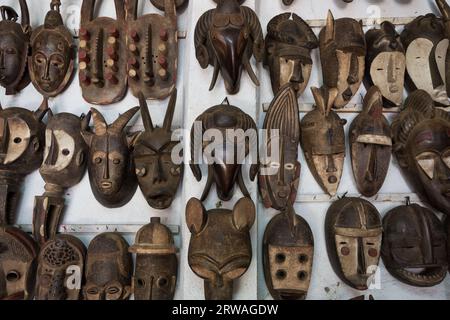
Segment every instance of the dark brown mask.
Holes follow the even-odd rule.
[[[322,65],[324,85],[329,88],[338,88],[338,94],[334,104],[334,108],[342,108],[347,105],[359,89],[364,76],[366,47],[362,23],[350,18],[343,18],[335,20],[330,10],[329,12],[326,25],[321,31],[319,36],[320,44],[320,57]]]
[[[231,300],[233,293],[233,282],[244,274],[250,266],[252,259],[252,246],[249,232],[255,221],[255,206],[250,198],[243,198],[237,202],[233,210],[220,209],[206,210],[198,199],[192,198],[188,203],[186,209],[186,222],[192,234],[189,247],[188,258],[189,265],[195,274],[204,280],[205,296],[206,300]]]
[[[344,127],[346,120],[340,118],[338,114],[332,110],[334,100],[338,93],[336,89],[327,90],[325,87],[321,89],[311,88],[316,102],[316,108],[304,116],[301,122],[301,144],[309,168],[316,180],[325,192],[333,196],[336,194],[341,178],[344,164],[345,154],[345,138]]]
[[[0,10],[2,17],[2,21],[0,21],[0,85],[6,88],[6,94],[11,95],[15,94],[25,88],[30,82],[27,66],[27,60],[31,30],[29,19],[29,14],[26,0],[19,0],[21,11],[21,24],[17,23],[18,15],[13,8],[6,6],[1,6]]]
[[[382,257],[384,264],[391,275],[397,279],[407,284],[419,287],[430,287],[438,284],[442,282],[446,276],[447,272],[447,267],[446,234],[442,223],[434,214],[431,210],[415,204],[398,207],[388,212],[383,219],[384,235],[382,250]]]
[[[288,204],[292,205],[295,201],[299,184],[301,165],[298,160],[298,153],[300,138],[300,125],[298,104],[296,93],[292,86],[288,85],[282,88],[279,93],[275,98],[270,106],[266,116],[263,129],[266,130],[267,151],[263,154],[268,157],[261,169],[259,175],[259,188],[264,205],[268,208],[272,207],[278,210],[282,210],[286,208]],[[279,146],[279,159],[272,159],[270,156],[278,151],[271,149]],[[274,130],[279,130],[277,134]]]
[[[264,65],[269,68],[273,92],[277,94],[281,87],[288,83],[292,85],[299,96],[303,93],[307,86],[311,74],[313,62],[311,58],[311,50],[318,47],[318,39],[307,23],[300,17],[294,13],[283,13],[273,18],[269,23],[267,28],[268,34],[266,38],[266,53],[264,61]]]
[[[68,235],[58,235],[49,241],[41,248],[38,261],[37,277],[36,281],[35,296],[35,300],[78,300],[80,295],[81,283],[83,272],[86,250],[84,245],[78,238]]]
[[[310,284],[313,267],[314,243],[313,234],[307,222],[301,217],[296,215],[291,205],[286,211],[277,215],[270,221],[265,230],[263,242],[263,261],[265,278],[266,284],[273,298],[277,300],[303,300],[306,298]]]
[[[14,227],[1,226],[0,229],[0,300],[31,300],[33,296],[38,248],[36,244],[28,234]]]
[[[110,208],[117,208],[122,206],[129,202],[135,193],[137,186],[137,181],[131,151],[138,134],[127,135],[124,128],[139,109],[139,107],[135,107],[123,114],[112,124],[108,125],[100,112],[93,108],[91,110],[94,123],[95,133],[84,130],[82,132],[83,137],[89,148],[88,165],[88,169],[91,187],[95,197],[103,206]]]
[[[343,198],[333,203],[328,210],[325,221],[325,232],[328,255],[331,264],[335,272],[343,282],[358,290],[367,290],[370,282],[378,267],[382,242],[382,227],[381,216],[375,207],[368,201],[358,198]]]
[[[350,128],[350,143],[352,164],[353,172],[358,190],[362,194],[367,197],[372,197],[378,193],[384,183],[390,164],[392,149],[392,142],[390,125],[383,114],[383,100],[380,90],[374,86],[367,93],[364,99],[363,110],[352,122]]]
[[[178,271],[178,260],[176,255],[177,249],[174,244],[173,236],[169,228],[160,223],[160,218],[152,218],[151,223],[145,226],[138,231],[135,244],[130,248],[130,252],[136,254],[136,263],[133,281],[133,290],[135,300],[173,300],[176,287]]]
[[[444,23],[444,27],[445,33],[447,39],[450,39],[450,7],[447,3],[446,0],[436,0],[436,3],[440,10],[442,14],[442,18]],[[446,86],[447,96],[449,96],[450,94],[450,64],[446,57],[445,66],[445,78],[444,78]],[[449,49],[447,49],[447,56],[449,53]]]
[[[140,96],[141,112],[145,130],[137,140],[133,152],[137,178],[141,190],[146,200],[152,208],[163,210],[169,208],[177,193],[183,174],[184,168],[183,164],[175,164],[172,159],[172,149],[180,142],[176,141],[172,141],[172,133],[171,129],[173,117],[176,105],[177,89],[172,94],[162,127],[154,126],[144,96]]]
[[[202,15],[197,23],[195,31],[195,42],[196,56],[202,68],[206,69],[210,65],[214,67],[214,73],[210,88],[211,91],[216,83],[219,73],[221,74],[224,80],[226,89],[229,94],[235,94],[239,91],[240,85],[240,80],[243,68],[247,71],[250,77],[255,84],[259,86],[259,82],[250,64],[250,60],[253,54],[257,62],[261,61],[264,54],[264,42],[262,30],[258,17],[252,9],[240,5],[246,0],[214,0],[218,4],[216,9],[209,10]]]
[[[87,254],[85,271],[86,283],[83,289],[83,295],[85,300],[127,300],[131,293],[132,261],[131,254],[128,253],[129,247],[124,238],[118,234],[114,233],[104,233],[95,237],[89,245]]]
[[[125,25],[125,7],[124,0],[114,0],[117,16],[117,20],[107,17],[93,18],[95,5],[96,0],[83,0],[81,11],[81,24],[79,34],[80,39],[79,50],[79,78],[83,96],[85,100],[92,104],[105,105],[114,103],[123,99],[127,91],[127,55]]]
[[[404,175],[408,178],[422,198],[435,208],[446,214],[450,214],[450,115],[443,110],[435,109],[435,105],[430,95],[424,91],[418,90],[410,95],[406,101],[403,110],[392,125],[394,151]]]

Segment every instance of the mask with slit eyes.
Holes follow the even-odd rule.
[[[385,180],[389,167],[391,158],[392,146],[391,131],[389,123],[383,114],[383,102],[380,90],[375,86],[370,88],[365,97],[363,107],[363,111],[352,122],[350,128],[350,144],[353,172],[358,190],[366,197],[372,197],[380,190]]]
[[[368,201],[358,198],[343,198],[333,203],[328,210],[325,221],[325,230],[327,251],[330,262],[335,272],[343,282],[358,290],[367,290],[372,278],[375,274],[378,267],[382,242],[382,227],[381,216],[375,207]]]
[[[252,246],[249,232],[255,220],[255,206],[250,198],[243,198],[239,200],[232,210],[220,209],[206,210],[198,199],[192,198],[188,203],[186,209],[186,222],[191,234],[188,256],[189,265],[194,273],[204,280],[205,300],[231,300],[233,295],[233,282],[247,272],[252,260]]]
[[[388,212],[383,219],[384,237],[382,249],[382,258],[388,272],[397,279],[409,285],[420,287],[429,287],[434,286],[442,282],[446,278],[448,264],[447,260],[446,235],[443,225],[431,210],[415,204],[398,207]]]
[[[409,96],[402,111],[392,124],[393,140],[394,144],[393,149],[403,173],[412,184],[423,200],[427,202],[436,209],[446,214],[450,214],[450,115],[446,112],[436,108],[431,96],[424,91],[418,90]]]

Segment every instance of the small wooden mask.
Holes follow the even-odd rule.
[[[306,88],[311,74],[313,62],[311,58],[311,50],[318,47],[318,39],[307,23],[300,17],[294,13],[285,13],[274,17],[269,23],[267,28],[268,34],[266,38],[266,53],[264,61],[264,65],[269,68],[273,92],[277,94],[281,87],[288,83],[294,86],[298,96],[302,94]]]
[[[81,11],[81,24],[79,34],[80,39],[78,55],[79,55],[79,79],[83,97],[86,101],[93,104],[104,105],[115,103],[123,99],[127,91],[127,55],[125,25],[125,7],[124,0],[114,0],[117,16],[117,20],[107,17],[93,18],[95,5],[96,0],[83,0]]]
[[[365,67],[366,44],[361,21],[359,22],[351,18],[343,18],[335,20],[330,10],[329,12],[326,25],[321,31],[319,36],[320,44],[320,60],[321,58],[324,85],[329,88],[337,88],[338,92],[334,105],[335,108],[342,108],[347,105],[359,89],[363,79]]]
[[[363,199],[357,198],[342,198],[331,205],[327,212],[325,223],[325,236],[328,255],[331,264],[335,272],[343,282],[358,290],[367,290],[368,286],[378,267],[382,242],[382,224],[381,217],[377,209],[369,202]]]
[[[393,24],[385,20],[381,25],[381,29],[372,29],[367,32],[365,36],[367,46],[366,65],[364,83],[367,89],[373,86],[377,86],[381,92],[385,107],[396,107],[400,106],[403,100],[403,92],[406,67],[406,62],[405,51],[401,42],[399,34],[397,33]]]
[[[423,90],[418,90],[410,95],[406,101],[403,110],[392,125],[393,139],[393,149],[403,173],[413,185],[420,196],[432,206],[445,214],[450,215],[450,117],[449,113],[436,108],[431,96]]]
[[[136,241],[134,245],[130,247],[129,251],[136,254],[136,263],[133,280],[133,290],[135,300],[173,300],[177,283],[178,269],[177,249],[175,246],[172,232],[165,225],[161,224],[160,218],[152,218],[151,223],[141,228],[136,235]]]
[[[243,198],[238,201],[233,210],[217,209],[206,211],[200,200],[193,198],[188,202],[186,209],[186,222],[191,234],[188,256],[189,265],[194,273],[205,281],[204,286],[206,300],[231,300],[233,293],[233,282],[244,274],[250,266],[252,259],[252,246],[249,232],[254,223],[256,211],[253,201],[249,198]]]
[[[263,264],[266,284],[272,297],[276,300],[304,300],[307,295],[311,279],[313,268],[314,240],[312,231],[306,220],[295,214],[293,207],[289,206],[285,211],[275,216],[268,224],[265,231],[263,241]]]
[[[364,99],[363,110],[352,122],[350,128],[350,143],[352,166],[353,172],[358,190],[362,194],[367,197],[372,197],[376,195],[381,188],[386,178],[390,163],[392,150],[392,144],[391,131],[389,123],[383,114],[383,101],[381,91],[374,85],[367,93]]]
[[[220,72],[224,80],[226,89],[229,94],[235,94],[239,91],[242,69],[245,68],[254,83],[259,87],[259,82],[250,64],[250,60],[253,54],[258,62],[262,60],[264,53],[264,40],[261,26],[257,15],[252,9],[240,5],[246,0],[213,0],[218,4],[216,8],[206,12],[200,17],[195,30],[195,42],[196,56],[202,68],[206,69],[210,65],[214,67],[214,73],[209,90],[213,90]]]
[[[223,103],[207,110],[197,118],[192,128],[191,135],[191,170],[198,181],[202,180],[202,174],[200,166],[203,152],[207,149],[214,149],[213,159],[208,159],[208,172],[207,183],[201,199],[203,202],[208,196],[213,183],[216,183],[218,196],[222,201],[228,201],[233,197],[235,183],[237,182],[244,196],[249,197],[249,193],[245,185],[242,173],[242,161],[245,159],[237,159],[241,157],[243,152],[246,158],[250,153],[250,148],[258,145],[257,140],[256,123],[250,116],[237,107],[230,105],[227,98]],[[258,164],[253,164],[250,170],[250,180],[254,180],[258,171]],[[242,139],[230,136],[230,131],[234,131],[239,136],[238,130],[243,130],[245,135]],[[220,136],[216,137],[222,142],[215,140],[213,142],[209,141],[217,135],[220,131]]]
[[[38,250],[38,246],[28,234],[15,227],[5,226],[0,226],[0,300],[31,300],[33,297]]]
[[[131,294],[132,260],[131,254],[128,253],[129,247],[125,239],[117,233],[102,233],[94,238],[89,245],[87,253],[85,272],[86,283],[83,289],[83,296],[85,300],[127,300]]]
[[[172,160],[172,151],[179,141],[172,141],[172,133],[171,129],[173,117],[176,105],[177,90],[175,89],[172,94],[162,127],[154,126],[144,96],[140,95],[141,112],[145,130],[139,137],[136,142],[134,148],[133,155],[139,186],[146,200],[152,208],[163,210],[169,208],[176,195],[183,176],[184,168],[183,164],[175,164]]]
[[[422,287],[430,287],[438,284],[442,282],[446,276],[448,263],[447,261],[446,234],[442,223],[434,214],[431,210],[415,204],[398,207],[388,212],[383,219],[383,226],[384,230],[383,243],[381,255],[386,268],[391,275],[402,282],[413,286]]]
[[[0,22],[0,85],[6,89],[6,94],[11,95],[15,94],[25,88],[30,82],[27,66],[27,60],[31,30],[28,7],[27,6],[26,0],[19,0],[21,11],[21,21],[20,25],[17,21],[19,17],[13,8],[6,6],[1,6],[0,11],[2,18]]]
[[[139,107],[135,107],[122,114],[113,124],[108,125],[100,112],[93,108],[91,110],[94,123],[94,133],[86,130],[82,130],[82,135],[89,148],[88,165],[88,169],[91,187],[95,197],[102,205],[108,208],[117,208],[122,206],[129,202],[133,196],[137,188],[137,181],[135,173],[134,163],[131,151],[138,134],[127,135],[125,131],[126,126],[139,109]]]
[[[72,283],[72,277],[81,276],[84,268],[86,249],[83,243],[75,237],[68,235],[58,235],[47,243],[40,249],[36,279],[35,300],[78,300],[80,296],[81,278],[79,285]]]
[[[328,90],[324,87],[321,89],[311,88],[316,102],[316,108],[305,115],[301,122],[301,144],[309,168],[316,180],[325,192],[332,196],[336,194],[342,175],[346,150],[345,145],[345,136],[344,127],[346,120],[340,118],[338,114],[332,110],[334,100],[338,93],[337,89]]]
[[[264,206],[268,208],[272,207],[278,210],[284,210],[289,204],[293,205],[296,199],[300,178],[301,165],[298,159],[298,152],[300,140],[300,124],[298,104],[296,93],[292,86],[286,85],[278,94],[272,102],[266,116],[263,128],[267,137],[267,149],[264,155],[268,156],[268,159],[261,168],[259,175],[259,189],[263,200]],[[267,155],[276,153],[276,150],[271,150],[277,146],[279,147],[279,159],[272,159]]]

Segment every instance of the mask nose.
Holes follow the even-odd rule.
[[[303,75],[302,72],[302,65],[298,61],[294,63],[294,68],[292,76],[290,80],[291,83],[303,83],[304,81]]]
[[[335,165],[334,160],[332,155],[327,155],[327,168],[326,172],[329,173],[337,172],[337,169]]]
[[[44,72],[41,78],[43,80],[48,81],[50,80],[49,76],[50,62],[46,62]]]
[[[109,171],[109,159],[106,159],[105,164],[103,170],[103,179],[108,180],[110,178]]]
[[[395,74],[395,69],[394,60],[392,56],[391,56],[389,61],[388,68],[388,82],[391,83],[395,83],[397,79],[396,72]]]
[[[159,157],[157,161],[154,165],[153,170],[153,183],[157,184],[158,183],[162,183],[166,181],[164,174],[164,173],[162,170],[161,160]]]
[[[367,268],[365,258],[365,253],[363,241],[363,238],[358,238],[358,267],[357,271],[359,275],[360,274],[363,275],[367,273]]]
[[[349,75],[347,79],[348,84],[352,85],[357,83],[358,81],[358,68],[359,70],[358,62],[358,58],[357,56],[353,54],[351,58],[351,63],[349,73]]]

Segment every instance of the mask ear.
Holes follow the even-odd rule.
[[[253,201],[249,198],[246,197],[239,200],[235,206],[232,213],[233,217],[233,223],[236,229],[240,231],[250,230],[253,225],[255,221],[256,211]]]
[[[127,143],[129,148],[133,148],[135,145],[142,132],[134,132],[136,133],[132,133],[127,136]]]
[[[188,203],[186,207],[186,222],[189,229],[191,233],[195,235],[199,233],[203,230],[206,225],[207,219],[207,215],[206,210],[203,205],[201,201],[195,198],[191,198]]]

